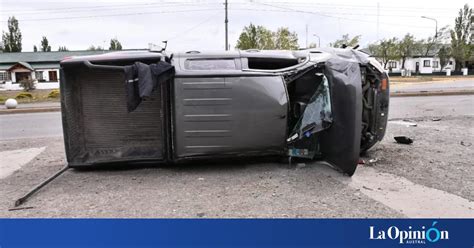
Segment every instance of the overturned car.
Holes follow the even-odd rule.
[[[265,51],[255,50],[224,52],[205,52],[193,51],[168,55],[163,52],[140,51],[111,53],[100,55],[67,58],[61,62],[61,77],[60,84],[63,127],[66,154],[69,167],[87,167],[120,162],[130,163],[161,162],[165,163],[214,158],[257,156],[282,156],[324,160],[349,175],[354,174],[360,153],[368,149],[383,138],[386,126],[389,103],[389,83],[387,75],[377,62],[364,53],[351,49],[312,49],[296,51]]]

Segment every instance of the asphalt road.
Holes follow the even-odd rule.
[[[24,205],[27,209],[9,211],[15,199],[62,167],[65,163],[59,113],[1,115],[0,164],[0,217],[214,217],[414,217],[474,217],[474,176],[473,159],[474,129],[472,125],[474,118],[474,101],[472,96],[435,96],[431,97],[400,97],[391,99],[390,121],[385,139],[364,157],[365,164],[359,166],[354,176],[349,178],[320,162],[306,161],[290,165],[271,161],[226,161],[217,163],[207,162],[146,168],[117,168],[90,171],[70,170],[35,195]],[[407,135],[416,141],[411,145],[396,144],[393,140],[395,135]],[[408,119],[417,123],[417,127],[408,127],[398,120]]]
[[[5,115],[0,115],[0,140],[18,139],[62,136],[62,129],[60,112],[45,112],[43,113],[13,114]]]
[[[391,98],[390,103],[389,119],[395,119],[412,117],[433,116],[474,115],[474,96],[470,95],[461,95],[459,96],[438,96],[416,97],[403,97]],[[0,115],[0,140],[51,137],[58,137],[62,136],[62,131],[61,116],[60,112],[47,112],[45,113],[13,114],[9,115]]]

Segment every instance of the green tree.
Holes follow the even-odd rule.
[[[456,70],[462,69],[460,67],[465,67],[465,63],[467,59],[471,56],[473,48],[472,41],[473,43],[474,35],[470,31],[472,24],[472,14],[473,10],[469,6],[468,4],[465,4],[463,8],[459,10],[459,16],[455,20],[455,25],[454,30],[451,30],[451,56],[455,59],[456,63]]]
[[[275,47],[273,39],[273,35],[271,31],[262,26],[256,26],[250,23],[250,25],[245,27],[239,37],[237,43],[236,48],[243,50],[252,49],[275,49]]]
[[[86,50],[93,51],[102,51],[105,49],[100,46],[94,47],[96,46],[92,45]]]
[[[437,54],[437,55],[440,60],[440,71],[448,64],[449,60],[451,57],[451,48],[448,46],[442,46],[439,50]]]
[[[410,34],[406,34],[404,38],[397,43],[398,48],[397,46],[396,50],[398,51],[398,56],[402,61],[401,69],[405,69],[405,63],[407,58],[412,56],[415,49],[415,41],[414,36]]]
[[[33,50],[33,52],[37,52],[38,50],[36,45],[34,45]]]
[[[299,45],[298,44],[298,38],[296,32],[290,32],[288,28],[287,27],[283,27],[278,29],[276,33],[274,35],[274,39],[275,49],[286,50],[294,50],[298,49]]]
[[[58,51],[69,51],[66,46],[59,46]]]
[[[361,37],[361,35],[357,35],[351,38],[350,39],[349,34],[346,34],[342,36],[342,38],[337,40],[332,43],[329,44],[330,47],[342,48],[344,46],[353,47],[359,44]]]
[[[394,38],[389,39],[385,39],[379,42],[379,44],[371,44],[368,48],[370,53],[381,61],[384,67],[384,69],[387,69],[387,65],[389,61],[396,60],[400,58],[398,50],[398,39],[394,37]]]
[[[2,36],[2,40],[4,47],[4,52],[21,52],[22,48],[22,35],[19,26],[18,20],[13,16],[8,18],[8,32],[3,32]]]
[[[110,41],[110,45],[109,50],[122,50],[122,46],[120,42],[119,42],[117,38],[112,39]]]
[[[41,51],[44,52],[51,52],[51,46],[49,44],[48,39],[44,36],[43,35],[41,42]]]

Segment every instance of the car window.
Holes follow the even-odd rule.
[[[188,70],[235,70],[236,68],[235,60],[232,58],[230,59],[189,59],[185,60],[184,65],[185,69]]]

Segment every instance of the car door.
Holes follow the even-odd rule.
[[[292,157],[313,158],[318,157],[349,175],[353,174],[357,165],[360,148],[362,104],[360,70],[358,63],[334,60],[330,60],[325,63],[304,69],[292,75],[296,79],[288,81],[288,87],[291,108],[290,113],[294,119],[290,122],[290,133],[288,139],[288,155]]]
[[[279,154],[284,153],[287,130],[287,122],[288,100],[283,79],[280,75],[276,75],[260,73],[247,73],[240,70],[239,58],[201,58],[180,58],[180,67],[176,75],[173,88],[173,103],[172,114],[174,118],[173,143],[175,159],[180,159],[200,157],[210,157],[250,155]]]

